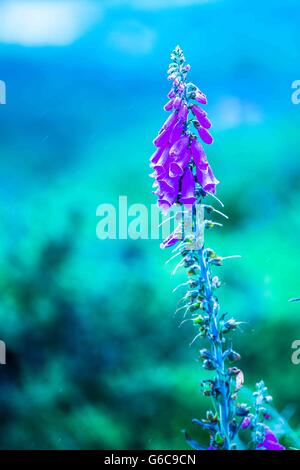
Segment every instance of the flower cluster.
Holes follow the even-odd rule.
[[[264,422],[269,416],[266,405],[271,400],[263,383],[258,383],[255,395],[254,413],[247,404],[238,402],[238,395],[244,384],[244,373],[235,365],[240,359],[240,354],[232,348],[231,334],[239,328],[239,322],[234,318],[222,312],[217,295],[217,291],[221,285],[219,278],[214,272],[214,268],[222,265],[224,260],[232,257],[223,257],[204,245],[204,229],[209,229],[222,224],[210,220],[209,216],[214,213],[228,217],[203,200],[208,196],[215,194],[217,181],[214,176],[201,143],[191,129],[195,129],[204,143],[210,144],[214,141],[208,130],[212,126],[206,114],[197,104],[207,104],[206,96],[193,84],[185,82],[190,66],[186,65],[182,50],[177,46],[171,56],[172,62],[169,67],[168,78],[173,81],[173,86],[169,94],[170,101],[165,105],[165,110],[172,112],[154,141],[157,149],[151,158],[151,165],[155,171],[152,175],[155,179],[154,186],[160,208],[167,209],[178,203],[182,208],[182,215],[178,228],[160,245],[164,248],[173,247],[171,260],[179,255],[180,259],[173,272],[182,267],[186,269],[189,280],[173,290],[183,287],[187,289],[182,299],[183,305],[176,310],[185,312],[183,322],[192,321],[197,332],[193,342],[200,337],[204,344],[199,353],[199,360],[205,370],[213,371],[213,377],[202,381],[201,390],[204,396],[210,397],[213,403],[213,410],[208,410],[205,419],[196,419],[192,422],[209,433],[209,444],[205,447],[197,443],[186,433],[187,442],[195,449],[227,450],[236,448],[236,438],[240,431],[251,430],[251,445],[253,449],[266,449],[283,450],[275,435]]]
[[[168,96],[169,100],[164,107],[165,111],[172,111],[153,142],[157,149],[150,159],[150,165],[154,171],[151,176],[155,179],[154,186],[160,208],[167,209],[177,202],[186,205],[193,205],[196,201],[196,184],[200,185],[204,192],[214,193],[218,183],[207,160],[204,149],[192,130],[196,131],[203,143],[210,144],[214,141],[208,130],[212,125],[206,113],[198,104],[207,104],[206,96],[192,83],[187,81],[187,75],[191,65],[185,64],[185,59],[182,50],[177,46],[171,56],[172,61],[169,66],[168,73],[168,79],[174,82]]]
[[[254,399],[253,413],[249,413],[244,419],[242,423],[242,429],[250,429],[252,436],[252,445],[254,449],[269,450],[285,450],[285,447],[280,444],[277,437],[274,433],[265,423],[265,421],[270,419],[271,416],[267,406],[272,402],[272,397],[268,394],[268,390],[263,381],[258,382],[256,385],[256,391],[253,393]]]

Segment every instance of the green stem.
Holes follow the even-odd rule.
[[[219,412],[220,428],[220,432],[224,440],[223,449],[227,450],[230,449],[229,424],[229,411],[228,388],[226,381],[226,370],[223,355],[222,337],[221,339],[218,311],[218,304],[213,292],[210,269],[204,257],[204,236],[203,234],[202,246],[198,251],[198,255],[200,270],[200,284],[204,283],[205,289],[206,311],[210,319],[210,333],[211,351],[215,361],[216,367],[217,383],[219,391],[219,396],[216,404]],[[197,227],[197,224],[204,224],[204,211],[200,209],[201,218],[196,215],[196,209],[193,212],[193,220],[196,232],[198,231],[202,233],[202,230]]]

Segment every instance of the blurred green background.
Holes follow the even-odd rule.
[[[292,82],[299,78],[299,2],[295,0],[252,0],[251,4],[240,0],[27,1],[0,2],[0,79],[7,83],[7,105],[0,105],[0,243],[0,337],[7,345],[7,364],[0,366],[1,449],[187,449],[181,430],[187,427],[196,437],[197,431],[190,426],[191,418],[202,416],[210,403],[200,395],[199,385],[204,373],[196,360],[199,344],[188,347],[195,331],[188,324],[179,329],[180,318],[173,318],[179,296],[171,294],[172,288],[186,279],[183,272],[171,278],[172,265],[163,266],[169,254],[160,250],[158,240],[120,240],[100,241],[96,236],[96,207],[103,202],[117,204],[119,195],[128,195],[128,203],[154,204],[147,160],[153,151],[152,140],[166,116],[162,109],[170,85],[165,79],[170,50],[179,42],[191,67],[190,78],[209,96],[207,110],[213,123],[214,144],[207,152],[220,183],[218,193],[230,218],[223,229],[207,233],[207,243],[221,255],[241,254],[242,259],[229,261],[217,273],[226,284],[219,293],[223,309],[245,323],[232,340],[242,355],[241,364],[249,389],[263,377],[274,398],[274,406],[297,432],[300,424],[299,381],[300,367],[291,363],[291,343],[300,338],[299,305],[288,303],[288,298],[300,295],[299,267],[300,203],[300,107],[291,102]]]

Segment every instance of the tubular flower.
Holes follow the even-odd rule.
[[[260,444],[257,445],[257,449],[264,448],[267,450],[286,450],[285,447],[280,444],[275,434],[271,431],[269,427],[265,426],[265,436],[264,441]]]

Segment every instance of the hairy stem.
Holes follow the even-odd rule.
[[[220,432],[224,440],[223,448],[227,450],[230,449],[229,422],[229,403],[228,396],[229,392],[228,388],[228,384],[226,380],[226,370],[223,355],[223,350],[222,339],[220,331],[221,330],[219,322],[219,306],[217,298],[214,296],[212,284],[210,267],[205,259],[204,248],[204,234],[202,240],[202,245],[198,251],[198,255],[200,270],[200,280],[199,285],[204,284],[205,294],[205,309],[210,319],[210,331],[209,338],[211,345],[211,352],[215,362],[218,388],[219,395],[216,404],[219,413],[220,427]],[[197,225],[202,223],[204,226],[204,211],[200,210],[201,217],[195,215],[195,210],[193,213],[194,222],[196,230],[201,231]]]

